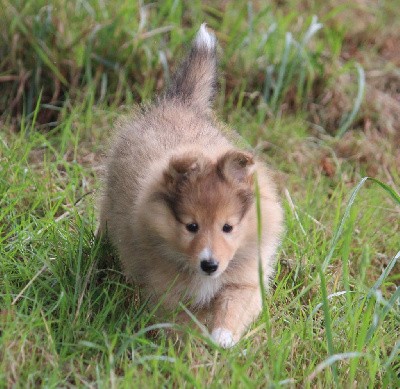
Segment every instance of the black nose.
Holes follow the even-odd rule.
[[[218,269],[218,262],[212,258],[210,259],[201,261],[201,269],[208,274],[210,274],[214,272]]]

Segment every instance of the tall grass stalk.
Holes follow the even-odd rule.
[[[323,273],[322,269],[319,269],[319,275],[321,284],[322,304],[324,314],[325,322],[325,332],[327,343],[328,353],[332,359],[333,355],[334,357],[335,352],[333,344],[332,328],[330,312],[329,305],[327,290],[325,279],[325,275]],[[338,384],[337,368],[333,363],[332,367],[332,371],[336,385]]]

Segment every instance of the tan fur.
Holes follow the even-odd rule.
[[[278,200],[275,187],[266,168],[248,152],[237,149],[209,114],[209,106],[204,102],[212,96],[210,75],[202,76],[213,53],[204,56],[204,48],[196,47],[196,40],[191,53],[184,65],[190,74],[190,80],[178,72],[180,79],[175,80],[174,90],[150,107],[121,124],[107,161],[105,190],[101,200],[100,233],[108,236],[118,251],[124,272],[129,280],[139,284],[155,305],[162,300],[162,307],[168,312],[174,310],[181,301],[201,317],[211,316],[210,329],[216,342],[225,347],[237,342],[250,323],[257,317],[261,309],[261,297],[259,281],[259,252],[266,286],[273,272],[274,257],[282,230],[282,210]],[[209,276],[200,269],[201,255],[210,255],[219,262],[218,270]],[[258,246],[256,204],[254,197],[256,179],[260,188],[262,239]],[[203,95],[193,94],[189,100],[178,93],[184,83],[185,97],[190,89]],[[196,222],[200,230],[195,233],[187,231],[186,224]],[[218,335],[221,328],[232,334],[232,342]],[[233,225],[232,233],[222,231],[224,224]],[[205,84],[200,88],[191,88],[191,82]],[[194,75],[200,62],[200,74]]]

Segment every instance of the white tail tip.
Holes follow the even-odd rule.
[[[210,51],[215,49],[217,41],[215,36],[214,33],[208,31],[206,27],[206,23],[202,23],[199,30],[196,35],[194,42],[195,45],[200,48],[205,48]]]

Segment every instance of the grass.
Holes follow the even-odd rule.
[[[39,1],[14,2],[2,0],[0,58],[0,291],[0,387],[206,387],[400,387],[399,233],[400,187],[396,109],[390,102],[398,96],[386,85],[395,83],[396,55],[383,50],[398,29],[399,11],[389,3],[348,6],[333,0],[325,2],[288,2],[284,5],[232,1],[220,6],[194,1],[190,7],[177,0],[147,4],[127,2]],[[96,224],[95,199],[101,171],[101,160],[114,119],[129,111],[131,104],[146,100],[161,90],[201,21],[205,21],[216,30],[222,49],[220,91],[216,104],[217,114],[237,130],[274,167],[286,214],[286,232],[278,258],[276,275],[261,316],[237,347],[223,351],[212,345],[199,331],[187,333],[184,344],[177,345],[165,336],[168,325],[156,323],[134,287],[126,284],[117,267],[99,263],[100,253],[107,249],[93,238]],[[353,57],[359,63],[355,77]]]

